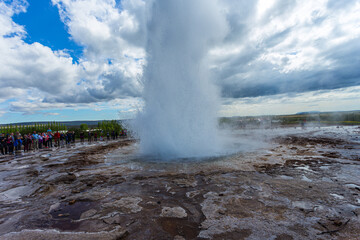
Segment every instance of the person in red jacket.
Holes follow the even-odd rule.
[[[55,144],[59,149],[60,147],[60,134],[58,131],[54,134]]]

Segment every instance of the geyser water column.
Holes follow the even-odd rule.
[[[144,82],[144,95],[145,105],[143,110],[138,115],[135,122],[138,136],[140,137],[140,148],[142,153],[146,155],[154,155],[161,158],[178,158],[211,156],[218,153],[221,144],[218,139],[217,128],[217,114],[219,102],[219,92],[210,79],[209,66],[205,58],[210,48],[224,37],[227,31],[227,24],[217,0],[159,0],[151,3],[147,28],[147,64],[144,70],[143,78]]]

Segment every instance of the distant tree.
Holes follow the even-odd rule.
[[[88,129],[88,125],[84,123],[80,125],[80,130],[83,131],[87,131]]]
[[[105,133],[107,132],[112,133],[110,132],[114,131],[119,134],[120,132],[123,128],[118,122],[117,120],[112,120],[110,121],[103,121],[98,123],[98,128],[105,132]]]

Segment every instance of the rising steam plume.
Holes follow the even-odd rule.
[[[212,82],[208,64],[204,59],[211,46],[224,38],[227,31],[227,23],[216,1],[200,0],[179,0],[173,1],[161,0],[150,3],[147,30],[147,64],[144,70],[144,94],[145,106],[142,112],[138,114],[136,121],[136,127],[140,140],[140,147],[143,154],[156,156],[162,158],[174,158],[210,156],[217,153],[221,144],[217,137],[217,114],[219,103],[219,91]]]

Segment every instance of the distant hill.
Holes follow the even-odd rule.
[[[237,117],[226,117],[220,118],[220,125],[229,125],[237,127],[242,127],[252,125],[261,125],[265,126],[267,124],[272,126],[279,125],[298,125],[303,122],[326,125],[360,125],[360,110],[355,110],[353,111],[345,111],[323,112],[316,111],[302,112],[296,114],[284,115],[273,115],[259,116]]]
[[[301,115],[314,114],[318,114],[322,112],[318,111],[310,111],[308,112],[301,112],[294,114],[297,115]]]
[[[300,112],[293,115],[304,115],[319,114],[339,114],[352,113],[356,113],[360,112],[360,110],[353,110],[349,111],[342,111],[326,112],[316,111]]]

